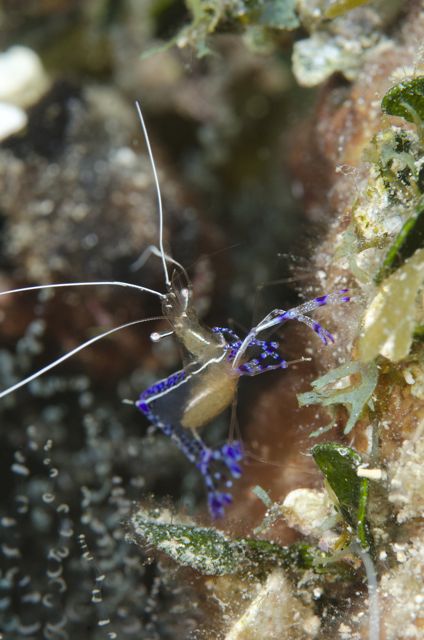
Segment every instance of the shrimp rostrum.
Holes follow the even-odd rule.
[[[346,289],[318,297],[289,310],[275,309],[269,313],[241,339],[232,329],[224,327],[207,328],[201,324],[193,307],[191,287],[185,269],[163,250],[163,214],[160,188],[154,160],[140,105],[136,104],[151,164],[157,192],[159,216],[159,247],[149,247],[148,253],[158,256],[162,261],[165,283],[165,293],[134,284],[116,281],[62,283],[28,287],[1,292],[0,295],[47,288],[81,286],[111,286],[130,287],[156,296],[161,302],[163,315],[172,328],[165,335],[173,334],[181,344],[186,355],[186,365],[182,369],[149,387],[134,404],[151,423],[169,437],[189,460],[196,466],[204,481],[208,499],[209,511],[213,517],[223,516],[225,506],[232,502],[231,490],[233,481],[241,476],[241,462],[243,455],[241,443],[236,441],[228,442],[219,447],[210,447],[201,438],[198,431],[230,406],[236,394],[239,379],[243,376],[254,376],[271,370],[287,368],[288,364],[280,354],[278,341],[263,339],[290,319],[307,325],[317,334],[324,344],[334,342],[332,335],[319,323],[310,318],[307,314],[324,305],[347,302],[349,298]],[[27,384],[96,341],[123,329],[147,321],[143,319],[124,324],[97,335],[29,376],[0,393],[0,398]],[[168,265],[172,265],[180,276],[176,278],[169,277]],[[160,339],[162,335],[152,334],[152,339]],[[138,262],[145,262],[146,251]],[[182,280],[186,284],[177,286]]]

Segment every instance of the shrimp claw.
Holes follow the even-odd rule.
[[[240,364],[244,358],[247,350],[254,345],[258,334],[276,328],[289,320],[295,320],[309,326],[319,337],[324,344],[334,343],[334,338],[331,333],[324,328],[321,324],[305,315],[322,306],[329,304],[335,304],[349,302],[351,298],[348,294],[348,289],[342,289],[336,292],[317,297],[290,310],[276,309],[267,314],[248,334],[239,347],[233,360],[233,367],[237,370],[249,363]],[[245,373],[248,375],[254,375],[263,371],[255,369],[255,363],[253,363],[253,374],[242,369],[241,373]],[[272,365],[262,370],[268,370],[276,367]],[[255,344],[260,347],[260,340]],[[284,361],[281,366],[285,368]]]

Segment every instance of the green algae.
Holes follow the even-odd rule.
[[[353,217],[354,231],[357,235],[359,251],[372,247],[383,249],[388,248],[402,228],[409,220],[414,220],[423,208],[421,181],[422,150],[414,133],[391,127],[379,133],[374,137],[365,154],[365,159],[371,163],[370,178],[363,198],[358,199],[353,208]],[[381,262],[379,258],[377,271],[381,271]]]
[[[330,5],[325,12],[325,16],[328,18],[335,18],[344,14],[347,12],[365,4],[369,4],[371,0],[333,0]]]
[[[236,573],[243,557],[230,539],[221,532],[211,527],[200,527],[187,523],[174,521],[169,512],[157,509],[151,511],[139,509],[132,519],[135,535],[144,544],[164,553],[182,566],[189,566],[205,575],[224,575]]]
[[[296,0],[256,0],[245,4],[251,7],[249,14],[249,18],[251,22],[256,22],[266,28],[282,30],[293,30],[300,26],[300,22],[295,10],[296,8]]]
[[[312,569],[316,567],[318,572],[322,572],[322,562],[329,558],[327,554],[305,543],[283,546],[264,540],[253,538],[244,538],[232,539],[220,531],[212,527],[202,527],[173,518],[168,510],[153,509],[149,510],[141,508],[132,516],[133,533],[137,541],[146,546],[150,546],[165,554],[181,566],[188,566],[204,575],[217,576],[239,574],[248,571],[254,574],[262,574],[277,567],[284,567],[288,569]]]
[[[424,119],[424,76],[417,76],[419,77],[404,81],[392,87],[385,95],[382,101],[381,105],[383,112],[389,115],[401,117],[409,122],[416,123],[421,129],[421,124]]]
[[[386,255],[381,268],[377,274],[375,283],[380,284],[384,278],[402,265],[406,259],[412,256],[416,250],[424,246],[424,209],[406,221]]]
[[[372,543],[369,527],[366,516],[368,497],[369,479],[358,477],[358,468],[363,465],[363,461],[358,452],[351,448],[337,443],[331,442],[314,446],[311,452],[314,459],[324,476],[327,483],[336,499],[336,505],[345,521],[357,536],[363,549],[368,549]]]
[[[415,132],[391,126],[375,135],[365,153],[364,159],[371,163],[369,180],[362,195],[357,198],[353,205],[351,223],[343,234],[336,253],[336,257],[347,261],[351,272],[359,282],[369,285],[375,284],[380,285],[384,279],[405,263],[417,249],[423,248],[424,242],[424,168],[421,142]]]
[[[313,391],[298,394],[299,406],[318,404],[327,407],[335,405],[344,405],[348,411],[349,417],[344,430],[345,435],[349,433],[371,402],[373,393],[378,381],[378,369],[374,363],[364,364],[360,362],[352,361],[331,371],[312,382]],[[360,376],[358,380],[340,388],[341,381],[351,375]],[[333,426],[332,422],[329,427]]]
[[[296,0],[184,0],[191,19],[172,39],[156,48],[152,48],[143,53],[145,57],[174,46],[181,48],[188,46],[196,52],[197,57],[201,58],[212,53],[208,43],[210,36],[222,29],[244,33],[247,41],[256,50],[269,48],[271,42],[270,37],[272,31],[292,31],[300,26],[300,21],[296,12]]]

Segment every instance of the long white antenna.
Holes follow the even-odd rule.
[[[162,319],[162,316],[138,320],[127,323],[109,330],[96,336],[81,344],[69,352],[63,355],[49,364],[45,366],[29,376],[1,392],[0,393],[0,399],[24,386],[53,368],[57,366],[77,353],[87,347],[103,338],[123,329],[145,322]]]
[[[162,299],[166,297],[165,295],[152,289],[129,283],[117,281],[91,281],[89,282],[80,282],[62,283],[31,286],[20,288],[3,291],[0,292],[0,296],[16,293],[54,288],[62,288],[80,286],[116,286],[133,288],[143,292],[150,293],[157,296]]]
[[[169,289],[171,283],[169,277],[166,261],[166,258],[163,245],[163,211],[161,193],[157,172],[153,155],[146,127],[141,109],[140,102],[136,101],[135,103],[140,121],[149,157],[152,169],[156,187],[158,203],[159,219],[159,246],[164,272],[166,285]]]

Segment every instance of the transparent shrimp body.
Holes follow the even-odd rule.
[[[156,427],[172,439],[189,460],[197,466],[204,480],[208,496],[209,509],[214,518],[223,515],[225,505],[231,502],[230,488],[234,479],[240,477],[241,473],[239,462],[242,456],[241,446],[237,442],[224,444],[221,448],[211,449],[198,435],[197,430],[211,421],[230,405],[235,395],[239,373],[233,369],[228,358],[228,345],[223,336],[202,326],[190,303],[190,289],[186,288],[181,291],[171,290],[162,304],[164,314],[172,325],[174,333],[183,346],[188,362],[185,368],[154,384],[141,395],[136,405]]]
[[[213,517],[223,516],[225,506],[232,501],[230,490],[234,480],[241,476],[240,462],[244,453],[239,442],[227,443],[216,449],[209,448],[196,431],[207,424],[230,406],[235,396],[239,378],[244,375],[252,376],[271,370],[289,366],[280,354],[278,342],[262,340],[257,337],[259,333],[272,329],[291,319],[299,321],[312,328],[326,345],[334,338],[321,325],[304,314],[326,304],[349,301],[345,290],[315,299],[288,311],[280,309],[270,312],[242,341],[230,328],[216,327],[210,330],[201,325],[191,304],[191,292],[189,287],[179,290],[171,288],[162,303],[163,311],[188,356],[188,363],[185,368],[158,382],[142,393],[136,405],[152,423],[173,440],[190,461],[196,465],[204,480],[208,496],[209,509]],[[253,349],[256,355],[249,360],[249,354]]]

